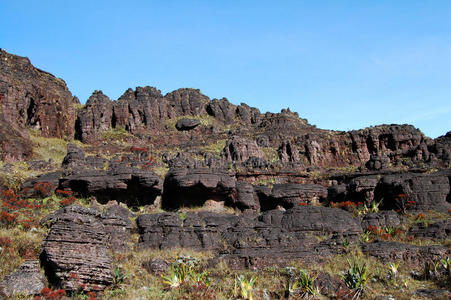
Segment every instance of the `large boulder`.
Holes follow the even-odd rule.
[[[177,130],[182,131],[187,131],[195,128],[202,123],[197,119],[193,119],[183,118],[179,120],[178,120],[175,126]]]
[[[50,229],[48,234],[44,240],[41,249],[40,260],[49,282],[52,287],[63,289],[67,291],[101,291],[113,283],[113,275],[112,260],[108,250],[108,236],[105,232],[105,227],[101,219],[101,215],[98,211],[78,206],[70,206],[62,209],[53,219],[49,220],[50,225]]]
[[[420,238],[431,239],[442,240],[446,239],[451,238],[451,218],[446,220],[442,220],[435,222],[431,223],[421,222],[414,224],[409,230],[407,235],[412,236],[415,238]]]
[[[0,298],[4,297],[9,298],[21,296],[26,296],[24,297],[32,296],[40,294],[41,290],[45,287],[46,281],[44,274],[40,270],[38,261],[27,261],[19,266],[18,270],[7,275],[4,278],[0,283]]]
[[[396,227],[400,225],[401,225],[401,218],[398,213],[397,213],[393,211],[382,211],[380,212],[374,213],[370,213],[363,216],[362,218],[361,225],[362,223],[362,228],[366,230],[370,227],[384,228],[391,227]]]

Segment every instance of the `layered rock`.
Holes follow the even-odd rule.
[[[256,266],[285,261],[295,258],[307,258],[317,261],[341,250],[335,239],[319,242],[313,235],[335,235],[356,238],[362,230],[359,224],[346,212],[336,209],[317,207],[304,207],[289,210],[285,212],[277,211],[271,211],[256,217],[251,217],[215,214],[210,212],[189,213],[182,219],[177,213],[163,213],[138,216],[137,223],[140,235],[139,244],[140,248],[149,248],[164,249],[181,247],[199,250],[209,250],[218,253],[220,257],[235,266]]]
[[[207,168],[188,169],[182,168],[171,169],[167,175],[164,182],[164,193],[162,201],[162,207],[172,209],[184,206],[202,206],[208,200],[212,200],[230,203],[236,190],[236,179],[222,170],[218,170]]]
[[[375,213],[371,213],[363,216],[361,224],[363,229],[366,230],[371,227],[376,228],[390,228],[390,227],[394,228],[398,227],[401,223],[401,219],[400,217],[396,212],[392,211],[380,211],[382,212]]]
[[[327,198],[327,189],[321,185],[311,184],[276,184],[271,187],[265,186],[258,186],[254,188],[259,199],[262,211],[276,208],[277,206],[281,206],[285,208],[290,208],[301,205],[318,205]]]
[[[14,297],[23,296],[27,297],[30,296],[39,295],[42,289],[45,287],[46,281],[44,274],[42,274],[40,270],[38,261],[27,261],[19,266],[18,270],[10,274],[6,275],[0,283],[0,297],[10,298]]]
[[[397,174],[383,176],[375,191],[378,199],[383,199],[383,209],[404,209],[404,205],[406,209],[426,211],[430,209],[447,212],[451,208],[451,204],[447,202],[447,198],[450,192],[450,183],[448,177],[442,173],[439,172],[430,174],[417,174],[413,173]]]
[[[113,122],[113,102],[105,95],[100,91],[94,91],[94,92],[87,101],[85,107],[79,110],[76,125],[76,137],[82,141],[87,142],[101,137],[102,133],[112,128]]]
[[[101,291],[106,287],[113,283],[113,277],[112,260],[108,251],[108,236],[105,232],[105,227],[101,220],[101,215],[98,211],[77,206],[69,206],[56,213],[54,218],[50,220],[50,230],[42,245],[40,257],[41,264],[45,270],[46,275],[51,286],[69,291]]]
[[[398,261],[400,260],[413,265],[422,266],[425,261],[436,261],[449,255],[450,251],[448,248],[441,246],[418,246],[409,244],[405,244],[397,242],[390,242],[374,241],[376,242],[365,244],[362,247],[363,253],[377,258],[385,262],[392,261]]]
[[[257,158],[266,159],[265,153],[258,147],[256,141],[236,136],[232,136],[227,142],[225,147],[222,152],[222,156],[226,159],[230,161],[240,161],[242,162],[247,160],[250,158]]]
[[[408,232],[409,236],[412,236],[416,238],[423,238],[439,240],[443,240],[451,237],[451,220],[442,220],[430,224],[423,222],[418,223],[411,227]]]
[[[19,130],[24,128],[29,127],[39,130],[43,136],[63,138],[64,137],[73,137],[74,133],[75,117],[74,104],[79,101],[74,98],[63,80],[36,68],[32,65],[28,58],[13,55],[1,50],[0,53],[0,114],[6,123]]]
[[[153,204],[157,196],[161,194],[162,186],[162,182],[158,175],[148,170],[120,166],[116,168],[108,170],[79,170],[70,175],[61,178],[59,184],[60,188],[73,191],[75,195],[84,197],[95,196],[98,201],[102,203],[106,203],[112,200],[125,203],[131,207]]]

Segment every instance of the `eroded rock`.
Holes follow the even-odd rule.
[[[18,270],[7,275],[4,278],[0,284],[0,297],[4,297],[8,298],[21,295],[22,296],[32,296],[40,294],[41,290],[45,287],[46,280],[44,275],[40,270],[38,261],[28,261],[19,266]]]
[[[50,229],[48,234],[44,240],[41,249],[40,260],[49,282],[51,286],[69,291],[75,291],[79,290],[90,291],[101,291],[113,283],[113,277],[112,260],[108,251],[108,236],[104,225],[102,222],[101,215],[98,211],[78,206],[70,206],[62,209],[50,223]]]

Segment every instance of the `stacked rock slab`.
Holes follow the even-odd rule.
[[[360,226],[349,213],[336,209],[320,207],[304,207],[291,209],[284,212],[276,210],[265,213],[260,216],[245,216],[223,215],[209,212],[187,213],[186,218],[181,219],[177,213],[166,213],[142,215],[138,217],[137,224],[140,235],[139,244],[140,248],[166,249],[171,248],[188,248],[198,250],[206,250],[215,252],[233,266],[242,267],[251,264],[255,266],[286,261],[297,258],[307,258],[311,260],[320,260],[340,251],[336,241],[345,236],[351,239],[356,238],[362,231]],[[333,238],[320,242],[313,235],[335,235],[335,239]]]
[[[156,174],[151,171],[122,166],[109,170],[80,170],[68,176],[63,177],[59,183],[61,189],[68,189],[83,197],[95,196],[99,202],[104,203],[113,200],[126,203],[131,207],[153,204],[157,196],[161,194],[162,185],[161,180]]]
[[[90,291],[101,291],[107,286],[113,283],[113,277],[112,260],[108,251],[108,236],[105,232],[105,227],[101,220],[101,215],[98,211],[78,206],[68,206],[57,213],[50,220],[50,230],[42,245],[40,259],[48,280],[51,286],[69,291],[75,291],[79,290]]]

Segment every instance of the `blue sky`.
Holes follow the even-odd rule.
[[[244,102],[261,110],[276,112],[288,107],[320,128],[342,130],[358,129],[377,124],[408,123],[420,128],[428,136],[437,137],[451,130],[451,0],[345,1],[212,1],[42,1],[0,0],[0,46],[10,52],[29,57],[34,65],[64,79],[73,93],[84,103],[93,90],[99,89],[115,100],[129,87],[149,85],[157,87],[164,93],[183,87],[196,87],[211,98],[227,97],[234,104]]]

